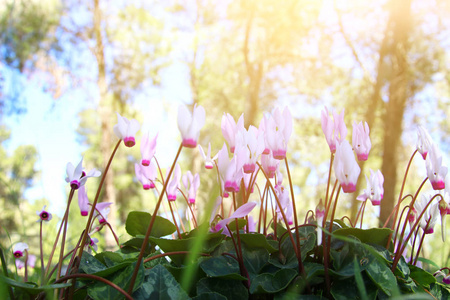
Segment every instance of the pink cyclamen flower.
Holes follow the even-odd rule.
[[[426,163],[427,175],[431,183],[434,190],[441,190],[445,188],[445,177],[448,171],[447,167],[442,165],[442,156],[438,148],[435,144],[432,144],[430,150],[426,159]]]
[[[192,175],[192,173],[188,170],[182,177],[182,182],[184,186],[188,192],[188,200],[191,204],[195,203],[196,194],[198,189],[200,185],[200,179],[199,174]]]
[[[434,201],[427,207],[427,205],[431,199],[431,195],[426,196],[422,194],[422,197],[418,199],[414,202],[414,207],[417,211],[417,215],[420,216],[425,209],[425,211],[420,221],[419,226],[421,227],[425,234],[430,234],[434,232],[434,226],[439,216],[439,203]]]
[[[123,117],[118,113],[117,112],[118,122],[113,128],[114,132],[118,138],[123,140],[126,147],[133,147],[135,144],[135,136],[140,127],[140,125],[138,121],[134,119],[130,120],[126,119],[128,118]]]
[[[342,188],[345,193],[350,193],[356,191],[356,185],[360,172],[360,168],[358,164],[355,159],[351,146],[348,141],[344,140],[342,143],[337,145],[336,150],[334,162],[335,175],[341,184]]]
[[[358,123],[354,122],[353,126],[352,145],[354,150],[357,155],[358,160],[363,161],[367,161],[369,153],[371,149],[371,141],[369,135],[369,128],[367,122],[362,123],[362,122]]]
[[[81,216],[87,216],[90,210],[89,200],[87,195],[87,191],[85,187],[86,186],[81,186],[79,190],[78,191],[78,202],[80,210]]]
[[[92,169],[91,171],[86,174],[83,170],[82,161],[83,163],[83,157],[76,167],[74,167],[72,163],[69,162],[66,167],[66,175],[67,173],[66,179],[65,177],[66,182],[70,183],[71,188],[75,190],[79,188],[85,184],[86,180],[90,177],[99,177],[102,173],[96,169]]]
[[[89,233],[88,237],[88,241],[85,246],[85,248],[90,254],[91,252],[91,250],[97,251],[98,249],[98,244],[99,240],[96,238],[92,238]]]
[[[156,179],[157,174],[157,170],[155,164],[151,163],[147,166],[141,165],[143,164],[137,164],[136,162],[135,167],[135,173],[138,180],[142,183],[144,191],[145,190],[147,190],[155,188],[155,184],[154,183]]]
[[[276,208],[276,212],[281,215],[281,211],[282,209],[285,213],[288,224],[291,225],[293,224],[293,208],[292,203],[290,200],[290,195],[288,191],[282,185],[278,185],[275,191],[276,194],[280,203],[281,207],[277,204]]]
[[[233,117],[228,113],[224,114],[222,117],[221,123],[221,127],[222,133],[230,148],[230,152],[234,154],[235,148],[235,140],[237,132],[243,129],[244,129],[244,117],[243,113],[239,118],[237,124],[235,121]]]
[[[141,164],[144,166],[149,166],[152,159],[155,154],[156,150],[156,144],[158,136],[158,134],[156,134],[156,135],[151,141],[148,135],[144,135],[141,141],[141,144],[140,149],[142,157]]]
[[[427,155],[431,148],[433,144],[432,138],[431,137],[427,131],[423,126],[419,125],[417,129],[418,138],[417,143],[417,148],[418,152],[422,155],[423,159],[426,160]]]
[[[261,155],[261,164],[264,171],[269,178],[273,178],[275,175],[278,169],[279,163],[280,161],[274,158],[270,150],[269,154],[265,155],[266,154]]]
[[[384,177],[379,169],[376,173],[370,169],[371,176],[370,177],[370,181],[367,176],[366,174],[365,178],[366,176],[367,187],[363,192],[363,194],[359,195],[356,199],[360,201],[365,201],[369,198],[374,206],[380,205],[380,203],[383,198],[384,190],[383,186],[384,182]]]
[[[322,241],[322,231],[321,227],[323,226],[323,222],[325,215],[325,207],[323,204],[322,199],[320,199],[320,201],[317,207],[316,206],[316,211],[315,216],[316,214],[317,229],[316,227],[317,235],[317,245],[321,245]]]
[[[29,248],[27,244],[22,242],[18,242],[20,243],[15,244],[13,248],[13,254],[15,258],[19,258],[23,256],[26,250],[30,249]]]
[[[265,147],[263,153],[261,154],[270,154],[270,150],[267,143],[267,140],[265,132],[266,131],[265,118],[263,117],[260,122],[260,124],[258,130],[258,134],[264,136],[264,143]]]
[[[221,178],[224,182],[224,187],[225,191],[230,192],[239,192],[240,183],[243,177],[243,173],[242,168],[244,164],[246,157],[246,153],[245,148],[241,147],[236,148],[234,155],[230,162],[228,158],[228,150],[225,143],[222,148],[218,154],[218,167]]]
[[[266,129],[265,130],[267,146],[269,147],[272,152],[274,158],[280,160],[284,159],[286,157],[287,147],[288,142],[291,135],[293,126],[292,121],[292,117],[289,109],[286,106],[282,113],[279,108],[274,109],[271,116],[266,119],[265,122]]]
[[[172,174],[172,176],[168,184],[167,185],[167,196],[169,201],[175,201],[177,197],[177,191],[179,187],[180,183],[181,175],[181,169],[179,164],[176,164],[175,168]],[[167,181],[170,178],[166,178]],[[169,171],[170,170],[166,171],[169,172]]]
[[[329,115],[327,107],[324,108],[326,109],[321,112],[321,122],[322,128],[331,152],[335,154],[337,144],[342,142],[346,137],[347,133],[347,129],[344,120],[344,109],[338,116],[335,111],[332,112],[333,116],[333,121]]]
[[[208,146],[208,151],[206,155],[201,145],[198,145],[199,150],[201,155],[204,160],[205,168],[208,169],[212,169],[214,166],[214,162],[217,158],[218,157],[217,153],[212,159],[211,156],[211,143],[209,143]]]
[[[37,222],[43,221],[47,221],[47,222],[51,220],[53,215],[45,210],[46,206],[45,204],[43,208],[41,211],[36,211],[36,213],[39,217],[39,220]]]
[[[37,259],[36,255],[28,255],[27,264],[28,267],[33,268],[35,267],[35,264]],[[15,262],[16,267],[20,270],[21,269],[25,267],[25,262],[19,259],[16,259]]]
[[[204,126],[205,120],[205,111],[203,107],[199,105],[195,104],[194,106],[193,113],[190,112],[185,105],[180,105],[178,108],[178,127],[180,132],[182,136],[182,146],[190,148],[196,148],[201,128]]]
[[[246,151],[246,158],[244,162],[243,169],[244,173],[250,174],[254,172],[256,168],[256,162],[259,157],[263,152],[265,147],[264,139],[264,135],[258,133],[258,129],[250,124],[248,131],[244,128],[237,133],[236,138],[236,144],[239,147],[243,147]]]
[[[254,202],[247,202],[241,206],[228,218],[222,220],[218,222],[214,229],[216,232],[221,230],[222,228],[223,230],[222,234],[224,234],[228,236],[231,236],[231,234],[227,228],[226,227],[227,224],[231,221],[238,218],[242,218],[248,215],[253,209],[256,205],[258,203]]]
[[[110,211],[110,205],[113,203],[111,202],[100,202],[102,203],[97,203],[96,208],[95,208],[98,214],[97,217],[99,221],[100,224],[107,222],[107,217]]]

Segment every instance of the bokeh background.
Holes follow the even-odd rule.
[[[0,0],[0,208],[0,245],[7,249],[14,243],[26,240],[37,253],[39,238],[36,212],[45,204],[55,217],[46,227],[45,248],[50,248],[67,200],[68,187],[64,180],[67,161],[76,165],[83,156],[87,168],[103,169],[117,140],[112,129],[117,120],[116,113],[139,120],[143,127],[138,135],[159,133],[156,155],[163,169],[169,167],[180,141],[176,123],[177,106],[182,103],[192,107],[196,102],[206,108],[206,124],[201,133],[200,144],[204,146],[211,142],[214,155],[224,143],[219,121],[225,111],[237,118],[244,112],[245,124],[258,126],[264,112],[288,105],[294,117],[294,133],[290,141],[288,154],[299,209],[298,213],[301,218],[324,197],[330,153],[320,126],[320,112],[326,106],[339,112],[344,108],[349,140],[353,121],[367,121],[371,130],[372,148],[368,161],[363,164],[357,193],[341,196],[338,215],[354,218],[361,202],[354,200],[365,186],[364,174],[380,168],[385,178],[385,192],[381,207],[366,206],[365,227],[376,226],[386,220],[396,201],[407,163],[416,146],[418,123],[427,128],[446,160],[450,146],[449,99],[450,59],[450,1],[426,0],[196,0],[103,1],[99,0]],[[142,190],[134,175],[134,163],[140,159],[139,146],[130,150],[121,148],[108,175],[101,200],[114,202],[109,220],[121,236],[126,237],[123,224],[130,210],[152,211],[156,195]],[[203,169],[198,150],[184,151],[181,160],[182,169],[200,173],[199,212],[203,203],[214,200],[218,193],[214,174]],[[450,247],[440,240],[440,224],[434,234],[428,237],[424,254],[442,266],[449,265]],[[426,174],[423,159],[416,155],[406,185],[406,193],[414,193]],[[80,228],[71,224],[85,224],[75,203],[69,219],[70,244],[76,243]],[[114,239],[103,230],[99,249],[113,249]],[[99,181],[94,179],[86,184],[92,200]],[[422,193],[433,193],[427,182]],[[177,207],[183,212],[184,204],[180,202]]]

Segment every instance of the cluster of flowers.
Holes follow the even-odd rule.
[[[216,166],[219,176],[221,192],[210,220],[212,230],[217,231],[223,229],[223,234],[230,234],[225,225],[233,219],[247,216],[257,203],[248,201],[248,197],[240,207],[235,207],[234,212],[227,218],[215,222],[216,211],[222,200],[244,188],[248,194],[252,193],[258,172],[262,171],[267,178],[275,178],[275,192],[279,200],[276,205],[276,213],[283,213],[291,225],[295,216],[294,204],[282,183],[283,177],[279,170],[279,162],[286,159],[287,147],[293,129],[292,116],[288,108],[281,110],[277,108],[270,114],[265,114],[258,127],[251,125],[246,130],[243,113],[236,122],[230,114],[224,114],[221,123],[222,132],[226,142],[215,157],[211,157],[211,143],[206,153],[200,145],[198,147],[206,169],[212,169]],[[321,125],[332,155],[334,174],[344,193],[351,193],[355,191],[358,178],[361,171],[357,161],[367,161],[371,148],[368,123],[353,123],[352,145],[346,140],[347,128],[344,122],[344,110],[339,114],[333,111],[331,117],[326,107],[321,114]],[[445,199],[450,199],[450,184],[444,184],[448,168],[442,165],[442,156],[424,128],[419,126],[417,150],[421,153],[426,163],[428,177],[434,190],[445,190]],[[135,174],[145,190],[154,189],[156,185],[159,166],[154,158],[158,136],[143,135],[140,146],[142,158],[140,162],[135,164]],[[195,105],[192,113],[182,104],[178,110],[178,127],[182,137],[181,147],[192,148],[197,147],[200,131],[205,122],[205,109],[201,106]],[[445,214],[450,213],[450,208],[442,196],[439,202],[432,201],[431,197],[423,196],[422,200],[415,202],[408,217],[409,222],[413,223],[419,214],[423,216],[420,221],[420,226],[425,233],[432,233],[436,218],[440,215],[443,223]],[[200,176],[188,171],[181,177],[181,167],[177,164],[173,169],[173,174],[160,179],[163,185],[166,179],[166,192],[168,201],[176,201],[181,179],[186,192],[186,200],[189,205],[195,204],[196,194],[200,184]],[[75,167],[69,162],[66,169],[67,175],[66,179],[72,190],[78,190],[78,202],[82,216],[88,216],[92,207],[88,199],[85,184],[88,178],[101,176],[100,171],[94,169],[89,172],[83,171],[82,161]],[[380,205],[383,195],[383,176],[380,171],[370,170],[370,178],[366,176],[367,188],[356,198],[361,201],[370,200],[373,205]],[[133,147],[136,143],[135,135],[140,128],[138,120],[130,120],[117,114],[118,122],[114,127],[115,134],[128,147]],[[106,223],[111,203],[107,202],[95,204],[95,212],[100,224]],[[325,208],[321,201],[316,210],[317,224],[323,224],[326,217]],[[17,243],[13,250],[16,258],[22,257],[28,248],[25,243]],[[51,220],[51,215],[44,208],[39,214],[41,222]],[[98,239],[90,238],[88,245],[96,250]],[[249,230],[255,226],[249,221]],[[90,235],[99,230],[96,228]]]

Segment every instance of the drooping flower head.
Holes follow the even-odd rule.
[[[423,159],[426,160],[427,155],[431,148],[433,144],[432,138],[431,137],[427,131],[423,126],[419,125],[417,129],[418,138],[417,143],[417,148],[418,152],[422,155]]]
[[[117,112],[118,122],[113,128],[114,132],[118,138],[123,140],[126,147],[133,147],[135,144],[135,136],[140,127],[140,125],[138,121],[134,119],[130,120],[129,120],[125,117],[123,117],[118,113]]]
[[[435,144],[432,144],[430,150],[426,159],[426,163],[427,175],[431,183],[434,190],[441,190],[445,188],[445,178],[447,174],[448,170],[446,166],[442,165],[442,156],[438,148]]]
[[[83,163],[83,157],[76,167],[75,168],[71,162],[67,163],[66,170],[66,175],[67,173],[66,179],[65,177],[66,182],[70,183],[71,188],[75,190],[79,188],[85,184],[86,180],[90,177],[99,177],[102,173],[96,169],[92,169],[91,171],[86,174],[83,170],[82,161]]]
[[[270,154],[270,150],[267,143],[266,132],[265,134],[266,128],[265,122],[265,117],[263,117],[260,122],[260,124],[258,130],[258,134],[264,136],[264,143],[265,147],[263,153],[261,154]]]
[[[335,154],[334,165],[335,175],[341,185],[344,192],[347,193],[353,193],[356,189],[356,185],[360,172],[360,168],[358,164],[355,159],[351,146],[348,141],[344,140],[344,141],[337,145]]]
[[[154,183],[156,179],[157,174],[157,170],[155,164],[151,163],[147,166],[141,165],[143,164],[137,164],[136,162],[135,167],[135,173],[138,180],[142,183],[144,191],[145,190],[147,190],[155,188],[155,184]]]
[[[182,177],[182,182],[185,188],[188,192],[188,200],[190,204],[195,203],[197,191],[200,185],[200,179],[199,174],[195,174],[195,176],[188,170]]]
[[[266,119],[265,122],[266,129],[265,130],[267,146],[269,147],[272,152],[274,158],[280,160],[284,159],[286,157],[287,147],[288,142],[291,135],[293,126],[292,122],[292,118],[289,108],[285,107],[282,113],[279,108],[275,108],[271,116]]]
[[[370,180],[365,176],[366,177],[367,187],[363,192],[363,194],[359,195],[356,199],[360,201],[365,201],[369,198],[374,206],[380,205],[382,198],[383,200],[384,188],[383,186],[384,182],[384,178],[380,170],[376,172],[370,169],[371,177],[370,175]]]
[[[282,185],[277,185],[276,189],[275,187],[275,192],[278,198],[280,205],[280,207],[277,202],[276,208],[276,212],[281,215],[281,210],[286,213],[285,214],[289,225],[293,225],[293,208],[292,203],[290,199],[289,191],[285,189]]]
[[[319,228],[323,226],[323,222],[325,215],[325,207],[323,204],[323,202],[321,198],[320,201],[316,208],[315,217],[316,215],[317,229],[316,227],[317,235],[317,245],[321,245],[322,241],[322,230],[323,229]]]
[[[39,216],[39,220],[36,222],[44,221],[48,222],[49,221],[52,219],[52,214],[47,211],[46,210],[46,205],[44,205],[43,209],[40,211],[36,211],[36,214]]]
[[[254,172],[256,168],[256,162],[259,157],[263,152],[265,147],[264,144],[264,136],[259,134],[258,133],[258,129],[250,124],[248,131],[244,128],[237,133],[236,138],[236,145],[239,147],[244,148],[246,153],[246,157],[244,162],[243,169],[244,173],[250,174]]]
[[[322,128],[331,152],[335,154],[337,145],[338,144],[345,140],[347,134],[347,130],[346,126],[344,122],[344,109],[338,116],[335,111],[332,112],[333,116],[333,121],[329,115],[327,107],[321,112],[321,122]]]
[[[92,249],[95,251],[99,250],[98,249],[98,244],[99,240],[96,238],[92,238],[90,234],[88,236],[88,241],[85,246],[85,249],[90,253]]]
[[[218,167],[220,176],[224,183],[224,190],[228,192],[238,192],[239,190],[240,183],[243,177],[243,173],[242,168],[245,162],[246,157],[247,153],[245,148],[241,147],[236,148],[233,158],[232,157],[231,162],[228,157],[228,150],[225,143],[222,148],[218,154]]]
[[[81,216],[87,216],[90,210],[89,200],[87,195],[87,191],[85,187],[86,186],[81,186],[79,190],[78,191],[78,202],[80,210]]]
[[[256,205],[256,202],[247,202],[241,206],[228,218],[222,220],[217,223],[214,229],[215,232],[220,231],[222,228],[223,230],[222,234],[226,234],[224,235],[230,236],[231,234],[229,231],[226,227],[227,224],[231,221],[237,218],[242,218],[248,215],[253,209]]]
[[[212,169],[214,166],[214,162],[217,158],[218,157],[217,153],[212,159],[211,156],[211,143],[209,143],[208,146],[208,151],[206,155],[201,145],[198,145],[199,150],[201,155],[204,160],[204,164],[206,169]]]
[[[23,256],[25,253],[25,251],[29,249],[28,245],[26,243],[20,242],[16,244],[15,244],[13,248],[13,254],[15,258],[19,258]]]
[[[431,199],[431,195],[422,195],[422,197],[418,199],[414,202],[414,207],[417,212],[417,215],[420,216],[425,209],[425,212],[420,220],[419,226],[421,227],[425,234],[430,234],[434,232],[434,226],[439,216],[439,206],[438,202],[434,201],[427,208],[427,205]]]
[[[36,260],[37,259],[36,255],[28,255],[27,263],[27,267],[32,268],[36,267],[35,266]],[[20,270],[21,269],[25,267],[25,262],[20,259],[16,259],[15,262],[16,267]]]
[[[141,144],[140,149],[142,157],[141,164],[144,166],[149,166],[152,159],[155,154],[156,150],[156,144],[158,136],[158,134],[156,134],[156,135],[151,141],[149,136],[148,135],[144,135],[141,141]]]
[[[358,160],[363,161],[367,161],[368,157],[371,147],[371,141],[369,135],[369,128],[367,122],[362,123],[362,122],[358,123],[354,122],[353,124],[352,145],[354,150],[357,155]]]
[[[111,206],[112,202],[100,202],[102,203],[97,203],[96,208],[95,208],[98,214],[97,213],[97,217],[98,219],[100,224],[107,222],[107,217],[110,211],[110,204]]]
[[[167,196],[169,201],[175,201],[177,197],[177,191],[180,185],[181,173],[181,169],[179,164],[176,164],[176,165],[169,182],[167,186]],[[170,178],[166,178],[167,181]],[[169,172],[169,170],[166,171]]]
[[[190,148],[196,148],[201,129],[204,125],[205,121],[205,111],[203,107],[199,105],[195,104],[194,106],[193,113],[190,112],[185,105],[180,105],[178,108],[178,127],[180,132],[182,136],[182,146]]]
[[[244,117],[243,113],[239,118],[237,124],[234,119],[230,114],[226,113],[224,113],[223,117],[222,115],[221,127],[223,135],[228,144],[230,148],[230,152],[234,154],[235,148],[235,140],[237,132],[243,129],[244,129]]]
[[[275,175],[279,165],[280,161],[281,160],[274,159],[270,150],[269,154],[265,155],[266,154],[261,155],[261,164],[264,171],[267,175],[269,178],[273,178]]]

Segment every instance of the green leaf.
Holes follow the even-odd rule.
[[[114,288],[102,282],[98,281],[91,285],[88,285],[88,294],[91,298],[96,299],[123,299],[123,295],[118,291]],[[120,287],[127,292],[129,286],[130,280],[133,274],[134,270],[136,266],[136,262],[135,262],[119,272],[115,272],[106,278]],[[140,288],[144,280],[144,271],[143,264],[140,264],[139,270],[133,290],[134,291]],[[106,276],[98,276],[105,277]]]
[[[273,274],[269,273],[265,273],[258,275],[252,279],[250,289],[250,294],[259,293],[276,293],[285,289],[290,283],[297,275],[296,271],[292,269],[281,269]]]
[[[342,228],[334,231],[333,234],[343,236],[353,236],[357,238],[363,243],[380,245],[380,246],[386,247],[389,237],[393,231],[388,228],[373,228],[369,229],[351,228]]]
[[[437,299],[450,299],[450,290],[445,285],[438,283],[434,283],[436,284],[431,284],[430,289],[431,294]]]
[[[355,278],[351,277],[353,278],[349,278],[342,280],[338,280],[334,281],[331,289],[331,293],[334,299],[339,300],[357,299],[361,299],[360,294],[355,281]],[[371,281],[367,276],[362,276],[363,283],[365,287],[367,292],[364,299],[377,299],[377,288]],[[362,272],[361,275],[365,275]]]
[[[96,258],[89,253],[85,251],[83,251],[83,252],[80,264],[80,269],[84,271],[84,272],[88,274],[92,274],[97,273],[106,269],[107,269],[105,265],[103,264]]]
[[[0,275],[0,280],[10,286],[23,290],[32,295],[34,295],[38,294],[43,291],[53,290],[68,287],[72,285],[71,283],[67,283],[53,284],[43,286],[39,286],[35,283],[26,282],[28,283],[19,282],[10,278]]]
[[[362,278],[360,269],[359,264],[356,259],[356,257],[355,256],[354,263],[354,267],[355,281],[360,295],[362,300],[368,300],[367,294],[364,282],[363,283],[363,278]]]
[[[187,299],[189,298],[186,292],[182,289],[180,285],[169,271],[161,265],[157,265],[149,271],[140,289],[133,293],[133,298],[136,299]]]
[[[201,269],[210,277],[218,277],[227,279],[246,280],[248,279],[240,275],[240,271],[238,262],[234,259],[228,256],[219,256],[217,257],[212,257],[205,260],[200,263]]]
[[[398,292],[397,280],[385,261],[381,257],[378,259],[370,259],[370,262],[367,264],[366,271],[369,276],[376,285],[385,293],[389,296],[392,296]]]
[[[207,277],[200,280],[197,284],[197,294],[199,295],[203,293],[211,293],[215,292],[220,294],[224,296],[228,299],[237,300],[248,300],[248,291],[243,284],[242,281],[232,280],[226,280],[219,278],[207,278]]]
[[[150,213],[137,211],[133,211],[128,214],[126,222],[126,230],[130,235],[135,237],[139,235],[145,236],[152,217]],[[156,216],[150,235],[157,238],[169,235],[175,232],[176,228],[174,224],[168,220],[160,216]]]
[[[226,300],[228,299],[224,296],[218,293],[214,292],[209,292],[207,293],[203,293],[196,296],[191,299],[193,300]]]
[[[249,248],[262,248],[266,249],[269,253],[273,253],[279,250],[272,245],[271,245],[263,234],[255,233],[250,233],[246,234],[240,234],[240,238],[243,243]]]
[[[114,265],[123,261],[123,257],[119,254],[114,252],[106,251],[102,252],[95,255],[95,258],[105,265],[109,267],[110,267]]]
[[[244,245],[242,245],[243,258],[245,267],[249,273],[250,277],[260,273],[260,270],[268,263],[270,256],[267,250],[263,248],[250,249]]]
[[[429,288],[430,285],[436,283],[436,278],[430,273],[420,268],[413,265],[409,265],[410,271],[410,277],[417,283],[426,288]]]

